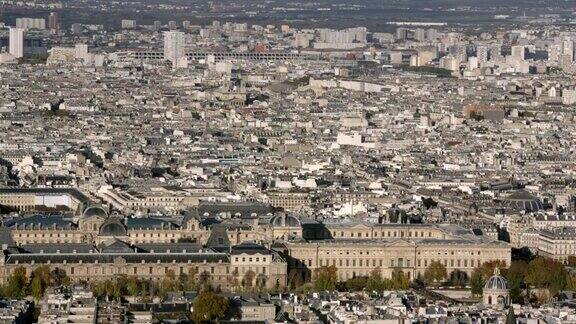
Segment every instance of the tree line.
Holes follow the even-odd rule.
[[[381,292],[389,290],[407,290],[410,286],[410,279],[402,270],[398,269],[393,270],[390,278],[382,278],[380,267],[375,269],[367,276],[355,276],[346,280],[338,281],[338,270],[336,266],[331,266],[324,266],[317,269],[314,274],[313,288],[317,291],[357,291],[365,289],[370,291]]]
[[[446,268],[440,261],[434,261],[428,266],[423,275],[416,279],[429,286],[438,286],[442,284],[462,288],[467,286],[471,288],[472,294],[478,296],[482,294],[486,282],[494,273],[494,268],[500,268],[502,276],[507,280],[512,302],[522,304],[526,302],[545,303],[552,297],[564,290],[576,291],[576,275],[569,273],[562,262],[542,256],[538,256],[530,261],[512,261],[508,267],[504,262],[499,260],[487,262],[474,269],[470,277],[466,272],[455,270],[448,275]],[[568,259],[568,265],[576,265],[576,256]]]
[[[14,269],[8,278],[6,284],[0,286],[0,296],[7,298],[22,298],[27,296],[31,296],[38,300],[42,298],[47,288],[53,286],[69,285],[70,280],[66,273],[63,269],[57,268],[51,269],[47,264],[34,269],[29,277],[28,276],[25,267],[18,267]]]

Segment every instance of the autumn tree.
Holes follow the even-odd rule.
[[[439,261],[432,261],[428,267],[426,269],[424,273],[424,279],[425,279],[427,283],[438,283],[444,280],[447,276],[447,271],[445,266]]]
[[[198,276],[198,269],[196,268],[190,268],[188,272],[188,274],[182,274],[180,280],[183,286],[184,291],[185,290],[196,290],[198,285],[197,274]]]
[[[540,288],[547,288],[554,295],[566,287],[567,272],[564,266],[561,262],[549,258],[541,257],[537,257],[529,263],[526,270],[525,279],[526,283],[529,285]]]
[[[266,288],[266,284],[268,280],[267,276],[263,274],[258,274],[256,278],[256,288],[260,291],[262,291]]]
[[[407,290],[410,286],[410,281],[407,274],[406,275],[403,271],[399,269],[395,269],[392,273],[391,279],[392,283],[392,287],[391,288],[395,290]]]
[[[204,288],[212,285],[212,278],[211,274],[207,271],[204,271],[200,273],[198,277],[198,282],[201,287],[198,288]]]
[[[30,281],[29,289],[28,293],[33,296],[36,300],[40,300],[43,296],[46,289],[51,283],[51,271],[49,266],[44,265],[39,267],[32,271]]]
[[[15,268],[11,274],[8,279],[8,283],[5,292],[8,297],[26,297],[26,287],[28,279],[27,277],[25,268],[21,267]]]
[[[333,291],[336,289],[337,279],[338,281],[337,274],[337,267],[333,266],[324,266],[316,269],[315,273],[315,277],[314,286],[317,291]]]
[[[159,294],[161,298],[164,298],[167,294],[168,293],[174,291],[178,291],[182,289],[182,286],[180,281],[178,281],[174,271],[170,269],[169,268],[166,272],[165,277],[160,281],[159,286]]]
[[[566,282],[567,281],[566,289],[572,291],[576,291],[576,276],[574,275],[568,275]]]
[[[301,273],[301,272],[296,269],[291,269],[288,274],[288,285],[289,289],[293,290],[303,285],[304,281],[303,277]]]
[[[255,272],[251,270],[248,270],[244,275],[242,279],[242,286],[245,288],[250,288],[253,286],[254,280],[256,276]]]
[[[70,283],[70,279],[67,274],[65,270],[57,267],[50,272],[50,285],[52,286],[56,286],[69,285]]]
[[[193,308],[192,317],[195,323],[199,324],[202,323],[213,323],[224,318],[230,307],[229,300],[216,294],[210,289],[204,289],[196,298],[193,303]]]

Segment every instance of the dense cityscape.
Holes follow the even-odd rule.
[[[576,7],[568,1],[548,1],[546,7],[527,0],[511,3],[435,0],[423,7],[418,1],[321,1],[308,3],[243,1],[197,2],[159,0],[129,2],[0,0],[0,245],[0,323],[336,323],[340,324],[471,323],[576,323],[576,37]]]

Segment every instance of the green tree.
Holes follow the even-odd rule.
[[[12,273],[8,279],[8,283],[6,291],[6,295],[9,297],[26,297],[26,285],[28,281],[25,268],[21,267],[21,266],[14,269]]]
[[[515,324],[517,323],[515,313],[514,315],[514,310],[512,306],[510,306],[509,309],[506,319],[506,324]]]
[[[485,280],[482,275],[481,271],[477,268],[476,267],[473,272],[470,279],[471,291],[473,295],[477,296],[482,294]]]
[[[91,281],[90,287],[93,293],[96,297],[104,297],[106,294],[106,281],[93,281],[92,283]]]
[[[392,289],[397,290],[407,290],[410,286],[410,281],[408,277],[403,271],[399,269],[395,269],[392,273],[391,279],[392,283]]]
[[[456,269],[450,273],[449,280],[451,286],[460,287],[460,288],[466,286],[469,280],[468,275],[467,273],[458,269]]]
[[[386,289],[384,281],[382,277],[381,272],[379,268],[376,269],[370,272],[370,274],[366,283],[366,288],[370,291],[382,292]]]
[[[360,276],[359,277],[355,277],[347,280],[345,283],[345,288],[349,291],[362,291],[365,287],[366,289],[367,285],[368,277]]]
[[[127,279],[126,286],[126,288],[128,295],[133,296],[137,296],[142,295],[144,294],[142,290],[141,289],[141,284],[139,280],[134,276],[132,276]]]
[[[447,276],[447,271],[445,266],[439,261],[432,261],[428,267],[426,269],[424,273],[424,278],[427,283],[439,283],[443,281]]]
[[[33,297],[38,301],[42,298],[44,293],[44,289],[43,285],[39,276],[35,276],[31,281],[30,286],[30,292]]]
[[[60,268],[57,267],[51,271],[50,274],[51,282],[50,280],[50,285],[55,286],[69,285],[70,283],[70,279],[67,274],[66,271]]]
[[[428,198],[423,198],[422,201],[423,205],[426,209],[427,210],[431,208],[435,208],[437,206],[437,202],[432,198],[430,197],[426,197]]]
[[[337,274],[337,267],[333,266],[324,266],[316,269],[315,273],[315,277],[314,286],[316,290],[321,291],[333,291],[336,289],[337,279],[338,281]]]
[[[206,289],[198,295],[193,304],[193,308],[192,317],[195,323],[213,323],[224,318],[229,309],[230,305],[228,299],[217,295],[209,289]]]
[[[510,297],[513,303],[520,303],[523,301],[522,290],[524,285],[526,273],[528,265],[525,261],[513,261],[509,268],[505,272],[505,276],[508,282]]]

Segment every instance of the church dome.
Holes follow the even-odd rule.
[[[274,227],[299,227],[302,225],[301,224],[300,220],[296,217],[292,215],[284,214],[279,214],[281,215],[274,216],[270,221],[271,225]]]
[[[485,284],[484,289],[487,290],[508,290],[507,281],[504,277],[500,276],[500,273],[498,268],[496,268],[493,276],[488,279]]]
[[[126,236],[127,232],[126,227],[122,224],[120,220],[116,219],[108,219],[100,228],[99,235],[102,236],[111,236],[115,237],[120,236]]]
[[[97,206],[93,206],[86,208],[83,213],[83,217],[86,218],[96,216],[104,218],[107,218],[108,216],[108,212],[101,207]]]

